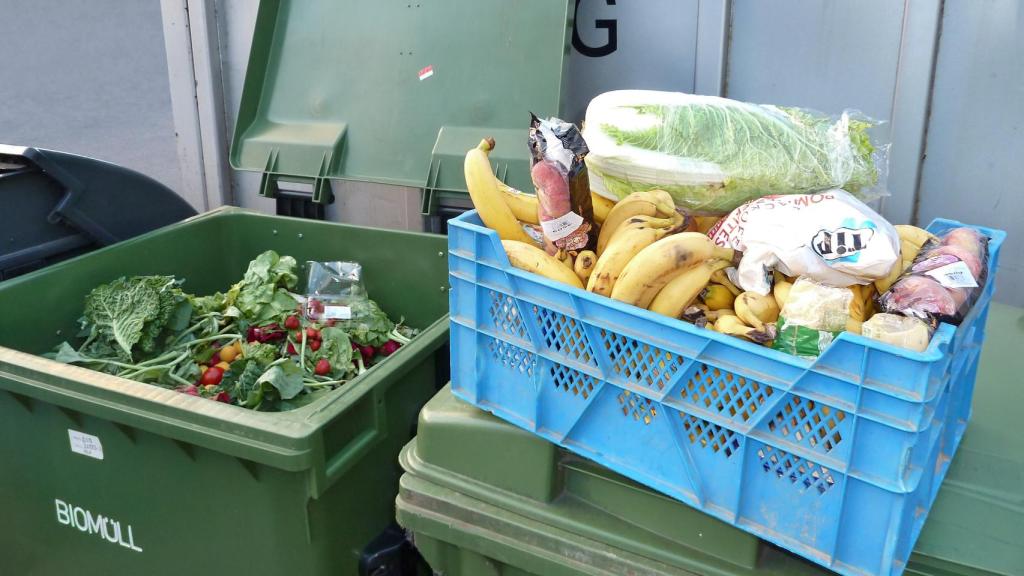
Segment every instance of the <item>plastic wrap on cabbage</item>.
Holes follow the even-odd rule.
[[[752,104],[717,97],[668,92],[630,90],[604,93],[593,99],[588,107],[583,134],[591,151],[586,160],[593,190],[614,200],[639,190],[662,189],[670,192],[678,206],[701,213],[723,214],[750,200],[769,194],[805,193],[830,188],[842,188],[865,200],[883,195],[888,144],[874,143],[868,133],[877,123],[846,111],[835,119],[802,109]]]

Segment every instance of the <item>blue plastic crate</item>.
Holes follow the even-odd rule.
[[[511,267],[495,232],[484,227],[474,211],[449,221],[449,244],[452,386],[457,396],[566,448],[845,575],[900,575],[968,420],[974,378],[1004,232],[978,227],[990,237],[989,275],[985,289],[960,328],[942,324],[923,353],[912,352],[849,333],[841,334],[819,359],[812,362],[586,292]],[[963,224],[937,219],[928,229],[937,232]]]

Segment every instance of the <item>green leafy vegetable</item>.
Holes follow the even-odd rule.
[[[303,380],[303,369],[293,362],[285,362],[280,364],[272,366],[257,379],[257,383],[262,384],[268,383],[273,386],[284,400],[289,400],[293,398],[303,391],[304,387]]]
[[[678,205],[699,212],[724,213],[751,199],[771,194],[804,193],[839,187],[864,198],[880,179],[875,156],[879,152],[867,133],[876,124],[843,115],[837,120],[796,108],[757,105],[720,98],[650,91],[621,91],[600,95],[588,107],[585,135],[591,152],[586,159],[594,188],[621,197],[638,190],[663,189],[671,194]]]
[[[346,332],[354,342],[360,345],[381,346],[390,339],[389,335],[396,326],[372,299],[355,300],[351,305],[352,320],[340,321],[335,325]]]
[[[121,278],[93,289],[86,298],[83,325],[89,327],[93,339],[117,349],[123,358],[131,359],[136,349],[146,352],[154,351],[159,337],[173,320],[173,325],[187,325],[190,309],[173,276],[142,276],[130,278]]]

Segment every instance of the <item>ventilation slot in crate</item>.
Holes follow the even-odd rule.
[[[622,335],[602,330],[601,334],[604,349],[607,353],[614,372],[628,381],[659,390],[663,390],[684,364],[685,360],[682,356],[638,341]]]
[[[552,352],[559,353],[569,358],[589,365],[596,366],[596,362],[588,339],[584,331],[583,324],[578,320],[544,308],[535,306],[534,309],[544,344]]]
[[[657,415],[657,404],[651,400],[624,390],[617,397],[620,404],[623,415],[637,422],[641,422],[646,425],[649,425]]]
[[[731,430],[691,415],[680,412],[683,423],[684,434],[691,444],[696,445],[704,449],[709,449],[715,453],[724,455],[727,459],[738,452],[740,445],[740,435]]]
[[[710,410],[734,420],[745,422],[750,420],[775,392],[772,387],[705,364],[701,364],[680,392],[684,401],[704,409]]]
[[[808,491],[812,490],[818,494],[823,495],[835,486],[836,482],[830,470],[813,462],[768,446],[764,446],[757,451],[757,455],[761,462],[762,469],[765,473],[773,475],[779,479],[785,479],[803,491]]]
[[[533,376],[536,364],[536,356],[525,350],[498,339],[492,339],[490,343],[489,347],[496,360],[505,367],[531,377]]]
[[[787,403],[783,405],[767,423],[768,430],[778,436],[800,444],[806,444],[818,452],[829,453],[843,441],[843,433],[847,428],[847,413],[797,396],[792,396]]]
[[[585,400],[590,398],[598,382],[594,377],[561,365],[556,365],[551,368],[552,381],[557,389],[581,398]]]
[[[489,292],[491,303],[489,310],[490,315],[495,327],[507,334],[523,339],[527,338],[526,330],[515,299],[512,297],[493,290]]]

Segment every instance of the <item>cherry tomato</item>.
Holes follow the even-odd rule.
[[[226,361],[222,361],[214,365],[214,367],[219,368],[224,371],[226,371],[230,369],[230,364]]]
[[[321,341],[319,340],[313,340],[309,342],[309,346],[311,350],[315,352],[316,351],[320,349],[321,345]]]
[[[215,366],[211,367],[203,373],[200,379],[200,383],[203,385],[216,385],[220,383],[223,377],[224,371],[222,368]]]
[[[230,345],[225,347],[220,350],[219,355],[222,362],[228,363],[233,362],[236,358],[239,352],[234,345]]]
[[[284,327],[289,330],[296,330],[300,328],[301,324],[299,317],[296,315],[291,315],[286,318],[284,322]]]
[[[323,376],[328,374],[330,372],[331,368],[329,361],[325,358],[322,358],[316,363],[315,368],[315,374]]]

